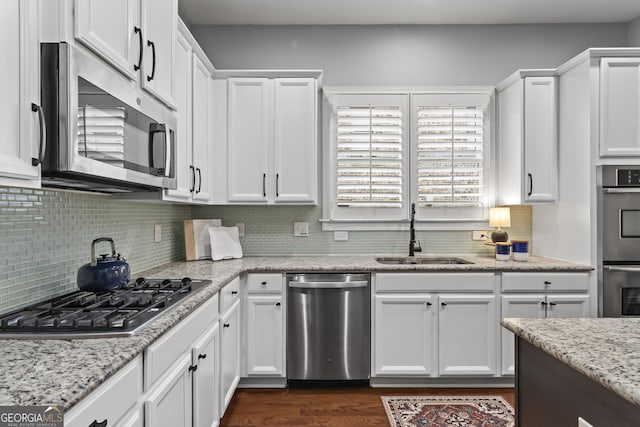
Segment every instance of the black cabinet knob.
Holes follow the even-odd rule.
[[[207,355],[208,354],[199,354],[198,356],[198,360],[202,359],[206,359]]]
[[[275,305],[275,306],[280,307],[281,305],[280,301],[279,303],[278,301]]]
[[[238,294],[238,291],[233,291],[232,290],[231,295],[235,295]]]
[[[230,327],[230,324],[228,323],[226,323],[222,325],[224,326],[222,327],[226,328]]]
[[[197,369],[197,365],[191,365],[190,367],[189,365],[189,369],[188,367],[189,372],[195,372]]]
[[[261,281],[261,286],[266,286],[267,284],[266,280],[265,282],[264,280],[262,283]]]
[[[441,302],[441,306],[443,306],[443,307],[447,305],[447,303],[445,302]]]
[[[549,285],[553,282],[545,280],[544,283],[545,285]]]

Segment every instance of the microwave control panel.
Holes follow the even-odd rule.
[[[632,187],[640,186],[640,169],[617,169],[617,186],[621,187],[625,187],[634,186]]]

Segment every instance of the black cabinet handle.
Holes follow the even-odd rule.
[[[200,192],[201,190],[201,180],[202,182],[201,178],[202,178],[201,174],[201,170],[200,168],[196,168],[196,170],[198,174],[198,189],[196,190],[196,194]],[[194,182],[194,186],[195,188],[195,184]]]
[[[279,303],[278,301],[275,305],[275,306],[280,307],[281,305],[280,301]]]
[[[542,307],[543,306],[546,306],[547,304],[547,302],[543,302],[545,301],[541,302]]]
[[[230,324],[228,323],[226,323],[222,325],[224,326],[222,327],[226,328],[230,327]]]
[[[266,174],[263,174],[263,180],[262,184],[263,188],[263,197],[266,197]]]
[[[267,284],[266,280],[265,282],[264,280],[262,283],[261,281],[261,286],[266,286]]]
[[[545,279],[544,283],[545,285],[549,285],[553,282],[549,281],[546,281]]]
[[[96,420],[95,420],[87,427],[107,427],[108,421],[107,419],[106,419],[101,422],[99,422]]]
[[[279,197],[279,174],[276,174],[276,197]]]
[[[238,294],[238,291],[231,291],[231,295],[235,295]]]
[[[142,33],[141,28],[137,27],[134,27],[134,33],[138,34],[139,42],[139,49],[140,47],[139,53],[138,64],[134,64],[134,71],[136,71],[140,70],[142,64],[143,58],[143,53],[144,49],[143,44],[143,37]]]
[[[190,367],[189,365],[188,371],[191,372],[195,372],[197,369],[197,365],[191,365]]]
[[[443,306],[443,307],[447,305],[447,303],[445,302],[441,302],[441,306]]]
[[[531,196],[532,195],[533,187],[533,178],[531,173],[528,173],[529,189],[527,195],[527,196]]]
[[[426,302],[426,306],[428,307],[433,305],[432,304],[431,302]],[[445,305],[446,305],[446,303],[442,303]]]
[[[208,354],[199,354],[198,356],[198,360],[202,359],[206,359],[207,355]]]
[[[40,137],[38,154],[38,158],[32,158],[32,166],[37,166],[41,164],[44,158],[46,149],[46,145],[47,133],[46,124],[44,116],[44,112],[42,106],[32,103],[31,106],[31,111],[39,113],[38,114]]]
[[[555,306],[558,305],[554,302],[549,302],[549,305],[551,306]]]
[[[195,188],[196,177],[195,176],[195,169],[193,165],[191,165],[189,166],[192,176],[192,185],[189,191],[192,193],[194,192]]]
[[[154,79],[155,75],[156,65],[156,53],[155,44],[152,40],[148,40],[146,44],[152,48],[152,71],[150,77],[148,74],[147,79],[148,83],[149,82]]]

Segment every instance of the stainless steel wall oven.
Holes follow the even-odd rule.
[[[605,165],[598,167],[598,283],[600,302],[599,313],[605,317],[615,317],[640,316],[640,165],[631,166]]]

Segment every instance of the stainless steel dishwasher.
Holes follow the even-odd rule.
[[[355,381],[368,383],[370,375],[370,315],[371,309],[370,274],[337,274],[316,273],[312,274],[287,274],[288,299],[287,328],[287,377],[290,385],[307,381],[339,383],[348,381],[351,385]]]

